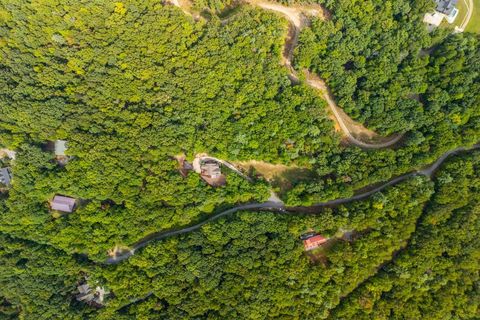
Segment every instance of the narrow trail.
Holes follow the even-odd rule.
[[[327,103],[337,125],[341,130],[349,142],[359,147],[366,149],[378,149],[390,147],[398,142],[404,136],[398,133],[388,137],[383,137],[350,118],[335,102],[333,96],[323,80],[322,80],[305,69],[306,82],[309,86],[321,92],[323,97]],[[300,32],[303,27],[308,26],[310,21],[308,16],[315,16],[325,20],[326,16],[321,6],[316,6],[288,7],[271,3],[252,0],[247,3],[249,3],[267,10],[275,11],[281,14],[289,20],[290,24],[289,31],[285,42],[282,59],[282,63],[290,72],[289,77],[293,83],[300,83],[297,71],[292,67],[293,53],[296,46],[297,46]]]
[[[187,0],[167,0],[166,2],[174,6],[179,8],[184,14],[192,17],[197,21],[201,18],[199,14],[197,13],[192,12],[190,3],[188,5],[184,2]]]
[[[318,89],[322,94],[330,109],[334,116],[336,122],[343,132],[348,140],[353,144],[366,149],[377,149],[390,147],[398,142],[403,136],[402,134],[395,134],[389,137],[382,137],[354,121],[340,108],[336,104],[330,91],[324,82],[316,76],[305,70],[307,84],[314,88]],[[358,136],[364,136],[366,140],[376,140],[376,142],[366,142],[359,139]]]
[[[465,29],[470,21],[471,18],[473,14],[474,4],[473,0],[463,0],[467,8],[467,13],[462,22],[460,26],[456,28],[456,31],[463,32],[465,31]]]
[[[174,236],[191,232],[199,229],[206,224],[214,221],[222,217],[241,211],[252,211],[265,210],[285,214],[296,214],[300,213],[307,214],[318,213],[318,208],[334,207],[356,201],[365,199],[382,190],[406,180],[412,177],[422,175],[431,179],[436,171],[442,163],[452,155],[462,152],[480,149],[480,144],[477,144],[468,149],[461,147],[448,151],[443,154],[433,163],[420,170],[414,171],[394,178],[365,192],[353,196],[348,198],[342,198],[315,204],[311,206],[287,207],[273,195],[267,202],[261,203],[253,203],[241,205],[216,214],[194,225],[181,229],[156,232],[146,236],[131,246],[131,250],[116,256],[108,258],[105,262],[107,264],[116,264],[134,255],[135,251],[144,247],[153,241],[160,240]]]
[[[378,149],[390,147],[397,143],[403,136],[403,134],[395,134],[388,137],[381,136],[357,122],[347,115],[342,109],[338,107],[330,91],[327,87],[324,81],[307,71],[303,71],[307,77],[306,84],[319,91],[327,103],[337,128],[342,132],[347,140],[352,144],[364,149]],[[310,17],[316,17],[325,20],[327,16],[325,9],[319,5],[286,6],[276,3],[258,0],[244,0],[244,3],[281,14],[289,21],[289,29],[285,41],[282,57],[282,63],[289,71],[288,75],[293,84],[298,84],[302,82],[292,64],[294,50],[298,43],[300,31],[310,24]],[[185,14],[196,17],[191,11],[189,6],[182,2],[187,0],[185,0],[168,0],[170,4],[179,7]],[[224,25],[233,18],[229,17],[220,22]]]

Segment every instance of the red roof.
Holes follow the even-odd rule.
[[[328,239],[320,235],[317,235],[304,240],[304,246],[306,250],[311,250],[316,248],[325,243]]]

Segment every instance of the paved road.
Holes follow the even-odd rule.
[[[326,207],[332,207],[364,199],[391,186],[399,183],[417,175],[423,175],[431,178],[440,165],[449,157],[460,152],[480,149],[480,143],[468,149],[461,147],[446,152],[433,163],[423,169],[405,174],[394,178],[368,191],[346,198],[337,199],[312,205],[307,207],[285,207],[283,203],[275,200],[262,203],[256,203],[241,205],[216,214],[197,224],[178,230],[164,231],[153,233],[145,237],[134,244],[131,250],[115,257],[111,257],[106,260],[106,264],[116,264],[134,255],[135,251],[146,246],[153,241],[159,240],[174,236],[191,232],[199,229],[204,225],[220,218],[234,213],[240,211],[249,211],[267,210],[285,214],[308,213],[315,209]]]
[[[285,211],[283,203],[279,202],[265,202],[263,203],[257,203],[241,205],[227,210],[212,216],[205,220],[195,225],[182,229],[177,230],[156,232],[149,235],[140,240],[132,246],[132,250],[126,252],[119,256],[107,258],[106,264],[116,264],[134,255],[135,251],[148,245],[150,242],[163,239],[174,236],[191,232],[197,230],[206,224],[216,220],[222,217],[239,211],[258,210],[266,210]]]

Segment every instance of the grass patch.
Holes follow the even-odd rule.
[[[465,31],[468,32],[476,33],[480,34],[480,0],[473,0],[474,4],[473,13],[469,23],[467,26]]]
[[[468,2],[468,0],[459,0],[456,6],[459,10],[459,12],[457,17],[452,25],[456,26],[460,26],[467,15],[468,10],[465,2]]]

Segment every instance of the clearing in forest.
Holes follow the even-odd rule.
[[[234,163],[234,165],[248,172],[253,169],[261,176],[265,178],[270,183],[273,188],[278,188],[281,194],[292,188],[293,185],[298,181],[311,179],[314,173],[311,169],[304,167],[299,167],[295,165],[291,165],[289,166],[281,164],[275,164],[254,160],[247,161],[239,161]]]

